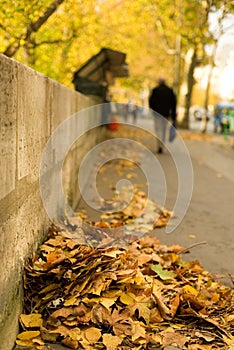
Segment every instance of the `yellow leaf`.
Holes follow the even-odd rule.
[[[133,331],[132,340],[134,341],[139,338],[141,337],[145,338],[145,329],[140,323],[136,322],[135,322],[132,327],[132,333]]]
[[[64,345],[70,348],[74,349],[78,349],[79,344],[78,341],[74,340],[73,340],[69,337],[68,337],[64,339],[60,342]]]
[[[31,314],[27,315],[25,314],[21,314],[20,317],[20,321],[24,327],[25,326],[27,328],[41,327],[42,325],[42,315],[40,314]]]
[[[111,290],[103,291],[102,296],[108,298],[112,298],[116,297],[116,298],[122,294],[122,291],[119,289],[113,289],[115,290]]]
[[[221,173],[216,173],[216,177],[218,178],[222,178],[223,176],[223,174]]]
[[[108,309],[114,304],[117,298],[117,297],[115,298],[100,298],[100,303]]]
[[[24,46],[26,42],[25,41],[24,39],[20,39],[20,45],[23,46]]]
[[[121,344],[123,339],[121,337],[110,335],[112,334],[103,334],[103,344],[106,346],[107,350],[116,350],[120,344]]]
[[[162,335],[158,334],[153,334],[155,333],[151,334],[151,338],[153,339],[155,343],[160,343],[158,344],[162,345],[162,339],[163,339]]]
[[[32,339],[32,343],[33,341],[35,347],[35,345],[38,346],[43,346],[45,344],[43,340],[39,337]]]
[[[18,334],[17,338],[21,340],[27,340],[35,338],[40,335],[40,331],[27,331],[23,332],[19,334]]]
[[[127,179],[135,178],[136,176],[136,174],[134,173],[129,173],[126,175]]]
[[[139,317],[140,319],[141,317],[145,320],[147,324],[150,322],[150,310],[147,305],[147,303],[142,302],[138,302],[131,305],[131,310],[134,314],[138,309]]]
[[[138,285],[143,284],[147,283],[146,282],[146,281],[143,274],[139,271],[137,271],[137,273],[134,279],[136,284]]]
[[[79,328],[74,328],[70,330],[70,338],[73,340],[78,341],[80,340],[82,336],[81,337],[81,332]]]
[[[42,294],[47,293],[53,290],[59,288],[57,287],[61,287],[57,284],[51,284],[49,285],[41,290],[40,289],[39,294]]]
[[[230,346],[233,345],[234,345],[234,336],[233,336],[230,334],[227,338],[227,336],[223,334],[222,337],[225,343]]]
[[[64,306],[67,306],[76,305],[77,300],[77,296],[73,296],[73,297],[69,299],[64,302]]]
[[[115,258],[119,255],[122,254],[126,253],[125,252],[120,250],[111,250],[113,251],[105,252],[103,255]]]
[[[188,292],[196,296],[198,295],[198,291],[193,287],[189,285],[187,285],[183,287],[184,291]]]
[[[20,346],[27,347],[33,346],[35,344],[31,341],[33,340],[16,340],[16,344]]]
[[[93,327],[86,329],[84,333],[85,335],[85,337],[90,344],[94,344],[100,339],[102,335],[99,329],[95,328],[96,327]]]
[[[129,294],[128,293],[124,293],[120,296],[120,300],[123,304],[128,305],[133,304],[135,301],[133,297]]]
[[[211,300],[214,304],[215,303],[219,300],[220,296],[220,294],[218,293],[214,293],[212,296]]]
[[[227,318],[227,322],[232,323],[230,324],[234,325],[234,314],[232,315],[228,315]]]

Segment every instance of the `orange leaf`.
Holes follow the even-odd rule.
[[[102,339],[103,337],[103,343],[106,347],[107,350],[116,350],[121,343],[122,343],[123,339],[121,337],[110,335],[112,334],[108,334],[104,333]]]
[[[102,335],[99,329],[95,328],[96,327],[93,327],[86,329],[84,333],[85,335],[85,337],[90,344],[94,344],[100,339]]]

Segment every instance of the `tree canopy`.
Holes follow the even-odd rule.
[[[0,52],[19,61],[68,86],[72,87],[72,77],[74,72],[93,55],[97,53],[102,47],[109,47],[126,53],[131,75],[129,79],[124,79],[122,83],[126,88],[139,91],[143,87],[151,88],[159,74],[163,76],[179,91],[182,82],[186,83],[189,90],[193,85],[193,71],[197,65],[207,64],[206,44],[213,45],[216,39],[209,29],[209,14],[215,11],[223,11],[224,16],[229,13],[233,12],[233,5],[227,0],[141,0],[134,1],[126,0],[0,0],[1,11],[0,16]],[[193,68],[189,70],[192,64],[187,62],[188,53],[192,50],[194,59]]]

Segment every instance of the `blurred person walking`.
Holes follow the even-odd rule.
[[[166,130],[168,122],[168,119],[171,119],[174,127],[176,127],[176,96],[171,87],[167,86],[166,82],[164,78],[158,78],[158,84],[152,91],[149,98],[149,107],[157,113],[154,113],[155,121],[155,127],[156,135],[158,135],[157,153],[162,153],[164,147],[166,135]]]

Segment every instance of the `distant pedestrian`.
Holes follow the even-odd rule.
[[[130,100],[128,103],[128,112],[131,117],[132,115],[132,122],[135,123],[136,123],[137,115],[137,106],[134,101],[135,100]]]
[[[134,104],[132,107],[131,113],[133,118],[133,123],[135,124],[137,119],[138,109],[137,105]]]
[[[128,104],[126,103],[122,105],[122,114],[124,118],[124,121],[127,122],[128,118]]]
[[[176,97],[172,89],[168,86],[167,86],[164,78],[158,78],[158,85],[153,89],[149,98],[149,106],[153,111],[158,112],[154,114],[155,118],[155,123],[156,133],[159,137],[158,141],[157,150],[158,154],[163,152],[163,146],[165,143],[167,121],[170,117],[174,126],[176,126]]]

